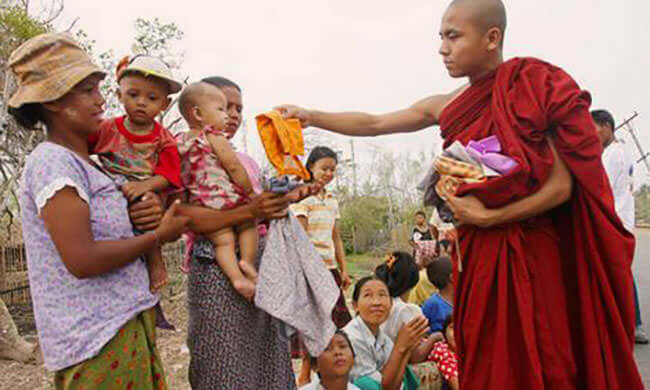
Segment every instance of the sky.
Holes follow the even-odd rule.
[[[219,74],[234,80],[243,87],[248,140],[254,150],[260,146],[254,128],[254,116],[285,102],[323,110],[347,110],[379,113],[403,108],[424,97],[449,91],[463,84],[465,80],[449,78],[438,53],[440,21],[449,0],[331,0],[311,1],[289,0],[259,1],[241,0],[219,1],[111,0],[66,0],[61,25],[79,17],[77,25],[96,41],[98,50],[114,49],[118,56],[128,54],[134,32],[133,23],[136,18],[160,18],[162,22],[175,22],[186,35],[177,48],[184,53],[183,71],[193,79]],[[583,88],[593,93],[593,108],[608,108],[619,122],[637,111],[641,116],[633,122],[644,147],[650,149],[650,79],[646,73],[650,68],[650,21],[650,2],[639,0],[510,0],[506,0],[508,27],[506,34],[505,57],[532,56],[544,59],[567,70]],[[440,146],[437,127],[412,134],[355,140],[355,153],[362,163],[369,163],[378,150],[406,153],[431,152]],[[640,164],[637,168],[637,184],[650,181],[650,174]],[[348,138],[336,137],[332,141],[347,153],[350,144]],[[628,135],[622,137],[631,155],[638,156]]]

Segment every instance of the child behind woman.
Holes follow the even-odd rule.
[[[190,128],[188,132],[181,135],[177,141],[182,160],[182,181],[189,194],[190,203],[221,210],[231,209],[245,203],[261,189],[255,169],[248,160],[242,160],[234,151],[229,140],[234,134],[225,131],[228,120],[227,107],[228,102],[223,92],[217,86],[203,82],[197,82],[186,87],[179,100],[179,107]],[[250,300],[254,297],[257,274],[254,264],[257,254],[258,236],[257,226],[253,221],[237,226],[236,231],[231,228],[225,228],[207,237],[215,246],[217,262],[230,281],[234,289],[245,298]],[[236,244],[239,244],[241,262],[237,261]]]
[[[434,345],[428,360],[435,362],[447,385],[453,390],[458,390],[459,386],[458,377],[458,364],[456,352],[456,345],[454,335],[454,326],[452,316],[450,315],[444,320],[443,328],[445,339],[438,342]]]
[[[452,314],[453,310],[454,287],[451,281],[452,269],[451,260],[447,257],[440,257],[427,267],[427,275],[429,279],[439,291],[428,299],[423,306],[422,311],[429,321],[430,325],[430,331],[433,333],[442,331],[444,321],[448,315]]]
[[[99,131],[89,137],[90,154],[97,154],[103,167],[120,187],[129,202],[135,202],[148,192],[161,192],[172,186],[180,187],[180,159],[174,138],[155,118],[170,104],[169,95],[179,92],[183,86],[172,78],[171,71],[163,61],[157,58],[148,56],[136,56],[129,61],[127,57],[121,61],[117,70],[117,79],[119,84],[118,95],[127,115],[106,120],[102,123]],[[167,275],[161,252],[161,248],[158,246],[147,254],[147,261],[151,290],[156,291],[166,283]]]

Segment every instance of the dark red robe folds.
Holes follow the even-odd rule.
[[[507,61],[492,74],[468,88],[443,111],[439,122],[447,146],[457,139],[465,144],[494,134],[498,136],[504,153],[516,159],[520,166],[508,175],[483,183],[464,185],[459,190],[459,195],[474,194],[492,209],[533,194],[549,176],[554,159],[545,137],[552,136],[559,154],[574,176],[574,190],[569,202],[540,216],[518,223],[484,229],[468,226],[459,229],[462,272],[457,274],[455,313],[458,351],[461,358],[461,386],[464,390],[511,389],[572,389],[607,390],[643,388],[633,355],[634,312],[631,267],[635,238],[624,229],[615,212],[612,192],[601,162],[602,149],[589,113],[590,97],[563,70],[535,59],[524,58]]]

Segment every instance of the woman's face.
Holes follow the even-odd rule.
[[[80,82],[65,95],[59,99],[53,102],[43,104],[46,110],[52,113],[51,118],[72,131],[88,134],[98,131],[103,118],[105,100],[98,89],[103,76],[95,74],[88,77]]]
[[[242,122],[242,112],[243,110],[242,95],[240,91],[233,87],[223,87],[221,89],[227,99],[227,112],[229,116],[226,126],[225,131],[228,138],[232,138],[238,130]]]
[[[317,358],[317,369],[321,376],[322,377],[347,377],[354,364],[354,358],[352,350],[346,338],[340,334],[335,334],[325,351]]]
[[[314,182],[320,184],[324,187],[328,185],[332,181],[334,177],[336,172],[337,162],[334,158],[329,157],[325,157],[320,159],[315,162],[311,168],[311,171],[314,177],[313,178]]]
[[[361,288],[357,302],[354,302],[355,309],[366,324],[377,327],[385,322],[389,316],[392,303],[388,288],[384,282],[377,280],[371,280],[364,284]]]

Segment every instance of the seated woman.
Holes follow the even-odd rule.
[[[415,349],[428,330],[428,321],[422,316],[418,316],[401,327],[394,342],[381,330],[381,326],[388,320],[392,306],[392,302],[387,284],[382,280],[373,275],[361,279],[356,284],[353,293],[353,305],[357,315],[343,330],[348,334],[356,355],[355,363],[350,374],[354,384],[363,390],[377,390],[418,389],[419,383],[412,371],[408,368],[408,364]]]
[[[311,357],[311,366],[318,374],[319,380],[311,383],[301,388],[301,390],[358,390],[359,388],[350,382],[350,372],[354,364],[355,354],[348,336],[341,330],[337,330],[325,351],[317,358]]]
[[[419,306],[404,302],[418,283],[419,278],[417,266],[411,255],[405,252],[396,251],[389,255],[387,260],[376,268],[375,272],[376,276],[386,282],[392,299],[392,308],[388,319],[381,327],[382,331],[395,342],[400,328],[413,319],[424,314]],[[412,353],[410,360],[414,372],[420,380],[420,389],[441,389],[442,381],[436,365],[426,361],[435,342],[442,340],[442,334],[438,332],[421,340]]]

